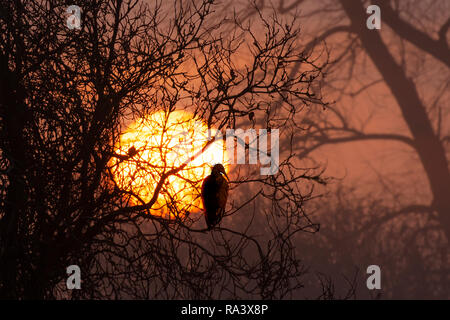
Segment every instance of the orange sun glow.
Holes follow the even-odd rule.
[[[183,169],[165,180],[156,202],[151,208],[150,213],[155,215],[172,218],[176,216],[183,217],[188,213],[197,211],[201,209],[200,191],[202,180],[210,174],[211,166],[217,163],[223,163],[227,172],[229,168],[227,156],[223,140],[219,139],[210,144],[206,150],[202,151],[207,142],[209,136],[214,136],[216,132],[212,129],[208,136],[208,126],[202,121],[187,111],[174,111],[169,114],[161,111],[139,119],[129,126],[121,136],[116,146],[116,153],[120,157],[113,157],[111,161],[111,167],[115,182],[120,189],[130,194],[126,199],[132,204],[142,204],[147,203],[152,199],[155,189],[163,174],[172,169],[188,163]],[[136,151],[131,153],[133,146]]]

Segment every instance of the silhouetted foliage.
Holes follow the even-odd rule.
[[[161,167],[152,200],[142,203],[132,202],[138,195],[115,184],[111,171],[111,160],[137,162],[142,161],[139,148],[130,148],[123,154],[117,154],[115,147],[122,132],[130,122],[162,109],[168,114],[176,110],[185,109],[202,118],[208,126],[222,130],[226,128],[248,128],[256,124],[263,128],[280,128],[280,138],[284,145],[300,134],[298,126],[301,108],[313,104],[326,105],[321,100],[313,97],[312,87],[327,61],[313,61],[298,43],[299,31],[296,20],[283,20],[273,14],[266,16],[261,13],[252,22],[242,21],[231,13],[227,18],[212,1],[176,1],[169,3],[131,0],[103,1],[77,1],[82,10],[81,30],[66,28],[66,1],[5,1],[0,2],[0,297],[16,299],[43,298],[265,298],[286,298],[302,287],[301,279],[305,272],[291,239],[300,231],[314,232],[317,228],[303,211],[304,202],[310,198],[314,184],[323,183],[318,170],[294,166],[292,148],[282,149],[278,173],[271,176],[261,176],[252,165],[236,167],[231,173],[229,205],[221,225],[210,232],[205,232],[202,214],[198,212],[182,215],[176,212],[177,220],[150,214],[159,193],[169,189],[168,178],[185,167]],[[82,290],[69,291],[65,288],[66,266],[78,264],[82,271]],[[302,71],[292,77],[288,73],[296,62],[303,65]]]

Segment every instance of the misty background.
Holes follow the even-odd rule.
[[[321,96],[332,102],[328,109],[307,112],[304,119],[305,141],[299,141],[302,156],[326,168],[325,175],[333,178],[320,192],[323,196],[308,203],[307,208],[313,210],[313,219],[321,224],[321,231],[311,236],[303,234],[297,243],[297,250],[312,272],[324,277],[331,276],[337,283],[329,288],[342,298],[354,289],[357,298],[433,299],[450,297],[449,255],[450,177],[449,173],[450,125],[449,81],[450,53],[449,47],[450,3],[446,1],[299,1],[254,1],[257,7],[275,11],[281,16],[297,16],[301,26],[301,44],[311,48],[318,58],[326,51],[330,53],[330,64],[322,81]],[[382,289],[370,292],[365,286],[366,268],[372,264],[380,266],[382,274]],[[371,4],[379,5],[381,12],[381,30],[368,30],[365,23],[370,14],[361,14]],[[252,9],[240,4],[235,4],[244,12],[252,17]],[[350,285],[356,274],[357,288]]]

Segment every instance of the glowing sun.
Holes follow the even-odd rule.
[[[128,194],[124,199],[132,204],[144,204],[149,202],[153,197],[156,187],[162,176],[171,170],[187,163],[185,167],[165,180],[157,199],[149,213],[156,215],[173,218],[177,216],[182,217],[191,212],[198,211],[201,207],[200,192],[202,181],[210,172],[212,166],[217,163],[222,163],[228,172],[228,159],[223,140],[217,140],[212,143],[202,152],[202,150],[208,142],[208,137],[214,136],[216,132],[212,128],[209,135],[207,125],[192,114],[185,111],[174,111],[168,114],[163,111],[160,111],[139,119],[129,126],[120,138],[115,151],[118,156],[112,158],[110,165],[116,185]]]

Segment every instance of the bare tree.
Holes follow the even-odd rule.
[[[165,197],[172,217],[153,214],[161,193],[171,196],[170,177],[189,169],[189,161],[182,165],[158,164],[141,157],[146,147],[117,151],[121,135],[131,122],[162,110],[168,117],[178,110],[187,110],[216,130],[250,128],[254,119],[265,128],[280,128],[280,138],[284,146],[296,132],[299,110],[311,104],[327,105],[315,96],[311,87],[321,75],[327,60],[314,61],[298,44],[299,33],[297,21],[259,13],[256,19],[243,21],[233,15],[224,17],[212,1],[159,3],[148,4],[138,0],[80,1],[82,16],[80,30],[66,28],[65,1],[18,1],[1,1],[0,35],[0,137],[0,297],[14,299],[47,298],[233,298],[241,297],[286,298],[302,287],[301,279],[305,271],[291,241],[299,231],[315,232],[317,228],[303,211],[303,203],[311,197],[313,185],[324,182],[318,170],[296,167],[292,148],[282,149],[278,173],[263,177],[250,166],[232,168],[232,189],[227,215],[220,227],[206,234],[201,212],[177,212],[177,197]],[[120,184],[114,175],[114,167],[122,163],[136,164],[155,173],[156,184],[151,197],[144,201],[137,191]],[[70,292],[65,288],[66,266],[78,264],[82,271],[82,290]],[[302,63],[302,71],[293,76],[287,75],[296,63]],[[201,181],[184,181],[197,189]],[[274,107],[280,99],[284,102],[283,108]]]
[[[403,225],[411,236],[407,239],[398,234],[396,245],[391,246],[392,252],[396,251],[397,263],[407,260],[412,264],[435,265],[426,269],[432,274],[446,274],[449,255],[448,246],[450,235],[450,170],[448,158],[448,114],[449,57],[448,32],[450,25],[448,2],[442,1],[337,1],[324,1],[319,3],[306,0],[269,2],[264,0],[256,2],[258,10],[276,10],[280,15],[295,16],[299,17],[311,36],[306,45],[317,56],[325,49],[331,51],[330,59],[335,62],[323,71],[326,76],[322,81],[324,94],[335,101],[323,112],[316,109],[309,109],[301,124],[304,134],[296,140],[299,157],[315,159],[314,152],[322,147],[364,141],[385,141],[385,150],[408,152],[408,171],[401,167],[401,175],[385,167],[383,171],[376,172],[377,180],[373,182],[372,188],[358,184],[359,188],[371,189],[370,195],[383,204],[383,208],[361,207],[361,211],[371,209],[379,236],[391,233],[390,229]],[[366,8],[371,4],[377,4],[381,10],[382,30],[369,30],[366,26]],[[416,250],[421,260],[409,260],[406,250],[399,255],[394,247],[405,245],[404,241]],[[386,129],[377,118],[382,115],[392,121],[396,127]],[[250,17],[255,13],[253,8],[244,8],[241,16]],[[432,281],[438,296],[447,296],[436,285],[439,281]],[[295,76],[301,67],[299,63],[291,71],[290,76]],[[373,250],[377,251],[376,246],[384,246],[380,237],[380,242],[375,242]],[[416,276],[426,279],[425,272],[415,272]],[[355,219],[352,223],[361,224],[363,220]],[[334,231],[345,230],[346,226],[342,226]],[[439,278],[447,283],[449,278]],[[434,252],[431,258],[430,249]]]

